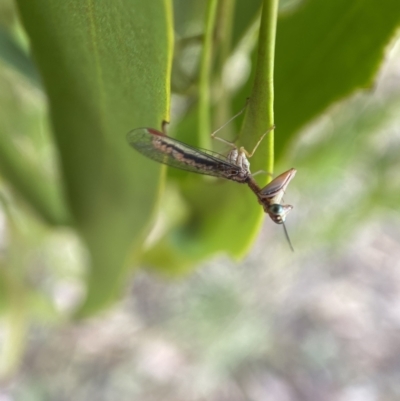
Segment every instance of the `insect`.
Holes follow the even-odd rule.
[[[143,155],[158,162],[173,167],[196,173],[223,178],[248,185],[255,195],[265,211],[275,223],[283,225],[286,238],[292,250],[293,248],[284,223],[287,215],[293,209],[291,205],[282,204],[284,192],[297,171],[293,168],[279,175],[263,188],[259,187],[250,171],[250,164],[248,158],[252,156],[263,138],[270,130],[263,134],[251,153],[247,152],[243,147],[238,148],[233,144],[215,136],[216,130],[211,136],[233,147],[226,157],[215,152],[194,147],[172,138],[157,130],[150,128],[137,128],[127,133],[127,140],[130,145]]]

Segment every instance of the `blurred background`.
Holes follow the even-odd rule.
[[[151,264],[151,253],[143,257],[140,268],[127,281],[123,295],[104,312],[77,322],[71,321],[71,313],[84,294],[90,254],[79,232],[73,228],[51,226],[44,221],[14,186],[1,160],[2,174],[0,184],[0,347],[1,401],[77,400],[105,400],[312,401],[388,401],[400,399],[400,43],[395,36],[384,46],[384,58],[370,88],[354,90],[340,101],[331,102],[324,111],[305,124],[280,150],[275,171],[280,172],[294,166],[298,171],[285,194],[285,201],[295,206],[286,222],[295,252],[291,252],[281,227],[265,218],[260,231],[243,260],[235,261],[221,251],[183,269],[186,274],[172,275]],[[48,116],[47,98],[37,75],[27,76],[5,57],[7,34],[1,34],[0,87],[0,128],[4,133],[13,132],[12,145],[22,160],[37,165],[48,182],[57,182],[60,174]],[[199,45],[195,42],[185,49],[182,59],[174,61],[172,106],[171,129],[178,132],[191,104]],[[3,30],[29,55],[28,41],[11,2],[1,0]],[[179,193],[173,171],[166,189],[167,213],[173,213],[173,225],[182,220],[187,203]],[[245,55],[235,54],[226,81],[246,82],[249,72]],[[177,1],[175,7],[176,25],[189,12]],[[188,31],[179,32],[183,37],[201,32],[201,26],[192,21]],[[0,145],[3,149],[10,145],[10,137],[2,135]],[[154,229],[146,246],[150,246],[160,234]],[[292,110],[287,109],[284,117],[290,121]],[[232,71],[235,59],[238,64],[236,75]],[[204,9],[196,18],[204,18]],[[299,4],[282,4],[290,8]]]

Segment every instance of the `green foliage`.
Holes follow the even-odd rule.
[[[158,191],[160,167],[133,155],[125,140],[126,133],[135,126],[158,126],[167,115],[169,92],[169,62],[171,55],[171,12],[169,2],[122,2],[110,4],[71,2],[54,3],[47,1],[18,1],[21,16],[32,44],[32,49],[49,98],[56,145],[60,154],[61,168],[68,201],[75,223],[88,246],[91,256],[91,268],[88,280],[88,297],[83,308],[86,313],[93,311],[113,299],[120,289],[127,272],[127,254],[133,243],[136,256],[146,228],[149,224]]]
[[[276,51],[275,98],[276,124],[280,131],[276,141],[276,151],[279,157],[286,147],[294,138],[300,128],[324,111],[330,105],[358,89],[371,87],[377,70],[383,59],[386,47],[394,35],[399,25],[398,4],[397,0],[385,0],[378,4],[373,0],[357,0],[349,2],[345,0],[328,1],[308,0],[302,6],[280,18],[278,26]]]
[[[0,57],[5,63],[10,65],[12,69],[24,75],[34,86],[41,87],[40,78],[34,64],[31,59],[21,48],[16,42],[12,36],[4,29],[0,25]]]

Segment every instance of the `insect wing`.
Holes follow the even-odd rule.
[[[296,173],[296,170],[293,168],[283,173],[277,177],[260,191],[260,196],[269,200],[271,204],[280,204],[285,191],[290,181],[292,180]]]
[[[171,138],[156,130],[148,128],[140,128],[130,131],[127,135],[127,139],[130,145],[145,156],[166,165],[184,170],[201,174],[219,177],[226,177],[228,172],[231,174],[237,172],[237,174],[241,171],[240,167],[227,161],[224,157],[213,152],[207,152],[203,150],[197,149],[175,139]]]

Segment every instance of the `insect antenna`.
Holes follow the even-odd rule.
[[[287,231],[285,223],[284,222],[282,223],[284,230],[285,236],[290,247],[292,251],[293,252],[294,252],[294,248],[293,247],[289,236]]]

